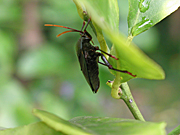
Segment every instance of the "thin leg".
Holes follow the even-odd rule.
[[[103,65],[108,67],[108,68],[113,70],[116,71],[129,74],[130,75],[134,77],[136,77],[136,75],[134,75],[131,73],[125,70],[121,70],[113,68],[112,66],[108,61],[103,54],[100,53],[101,58],[104,62],[105,63],[99,62],[97,62]]]
[[[108,63],[104,64],[106,63],[99,62],[98,63],[108,67],[110,69],[121,72],[126,73],[128,73],[128,71],[120,70],[113,68],[112,65],[111,65]]]
[[[83,21],[83,24],[81,30],[82,31],[85,25],[85,21]]]
[[[84,29],[85,32],[86,30],[86,29],[91,20],[90,18],[89,18],[87,23]]]
[[[114,56],[108,53],[107,53],[104,51],[98,48],[100,47],[96,46],[95,45],[95,49],[100,51],[104,53],[110,57],[114,58],[114,59],[118,60],[119,59]]]
[[[107,65],[103,63],[98,61],[98,63],[108,67]]]

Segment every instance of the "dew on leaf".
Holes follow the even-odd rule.
[[[153,26],[153,24],[152,20],[149,19],[145,17],[142,17],[142,21],[141,21],[134,26],[133,27],[131,31],[132,35],[135,36],[145,31],[151,27]]]
[[[140,12],[145,13],[149,8],[151,0],[140,0],[139,5]]]

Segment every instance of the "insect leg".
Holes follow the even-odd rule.
[[[131,73],[125,70],[121,70],[113,68],[112,65],[111,65],[103,54],[99,53],[99,54],[101,57],[101,58],[104,62],[105,63],[99,62],[97,62],[103,65],[108,67],[108,68],[113,70],[116,71],[129,74],[130,75],[134,77],[136,77],[136,75],[134,75]]]
[[[92,19],[88,19],[88,21],[84,29],[85,32],[86,30],[86,29],[89,24],[91,20]]]
[[[81,30],[82,31],[85,25],[85,21],[83,21],[83,24]]]
[[[114,59],[118,60],[119,59],[114,56],[108,53],[107,53],[104,51],[98,48],[100,47],[96,46],[95,45],[95,49],[100,51],[104,53],[110,57],[114,58]]]

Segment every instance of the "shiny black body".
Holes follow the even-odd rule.
[[[80,64],[81,70],[83,73],[86,79],[86,80],[90,86],[92,90],[92,91],[96,93],[98,90],[100,82],[99,79],[98,74],[99,76],[98,63],[100,54],[97,52],[95,51],[97,50],[96,47],[92,46],[90,42],[91,40],[86,34],[88,33],[86,32],[82,34],[80,39],[79,40],[76,45],[76,50],[78,58]]]

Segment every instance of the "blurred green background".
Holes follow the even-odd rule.
[[[70,0],[46,0],[42,1],[34,0],[0,0],[0,127],[14,127],[38,121],[31,113],[32,108],[39,108],[53,113],[67,120],[77,116],[101,116],[127,118],[134,118],[124,103],[120,100],[113,99],[110,94],[111,90],[105,83],[113,78],[106,67],[100,66],[100,75],[101,85],[97,94],[93,94],[84,77],[80,70],[79,64],[75,52],[75,45],[80,36],[76,33],[68,33],[56,39],[56,35],[66,30],[64,28],[44,27],[44,24],[49,23],[62,25],[78,29],[80,29],[83,21],[79,17],[74,3]],[[179,84],[180,76],[180,10],[177,11],[149,30],[135,37],[134,42],[150,57],[162,66],[166,74],[166,79],[162,81],[139,79],[134,79],[129,82],[131,90],[136,101],[146,120],[155,122],[164,121],[168,123],[168,131],[180,124],[180,82]],[[127,35],[127,29],[128,1],[123,0],[119,0],[120,14],[120,31]],[[92,34],[95,45],[99,45],[90,27],[87,30]]]

